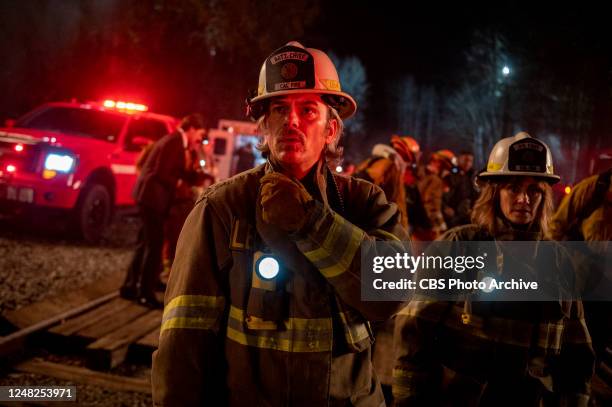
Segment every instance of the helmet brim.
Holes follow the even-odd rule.
[[[338,112],[341,119],[345,120],[354,115],[357,109],[357,105],[354,99],[348,94],[344,92],[316,89],[295,89],[291,90],[278,91],[251,99],[250,103],[255,104],[279,96],[294,94],[309,94],[332,95],[339,96],[345,98],[349,102],[338,106],[333,106]]]
[[[513,171],[512,173],[508,173],[502,174],[494,172],[488,172],[486,171],[478,174],[478,179],[487,180],[492,180],[517,176],[521,176],[537,178],[542,180],[552,185],[557,183],[560,181],[560,177],[558,175],[550,174],[546,174],[530,172],[525,172]]]

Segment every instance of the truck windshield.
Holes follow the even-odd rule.
[[[112,142],[116,140],[126,119],[121,115],[100,111],[66,107],[48,107],[41,110],[35,111],[27,115],[15,123],[15,127],[36,129],[64,133],[74,135],[99,139]]]

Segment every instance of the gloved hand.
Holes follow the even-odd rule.
[[[299,181],[293,180],[280,172],[273,172],[266,175],[260,179],[260,199],[262,218],[264,222],[277,226],[282,230],[289,233],[298,231],[302,229],[307,219],[307,214],[308,204],[314,200]]]

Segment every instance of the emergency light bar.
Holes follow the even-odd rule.
[[[148,110],[148,107],[146,105],[123,101],[105,100],[102,105],[107,108],[113,108],[119,110],[135,111],[139,111],[143,112]]]

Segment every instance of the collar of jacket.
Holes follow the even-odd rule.
[[[188,149],[189,145],[189,142],[186,134],[183,129],[179,128],[177,128],[177,132],[180,136],[182,140],[182,144],[184,149]]]
[[[495,240],[512,241],[538,241],[543,240],[542,232],[532,223],[527,229],[523,230],[516,228],[509,221],[497,217],[495,231],[496,229]]]

